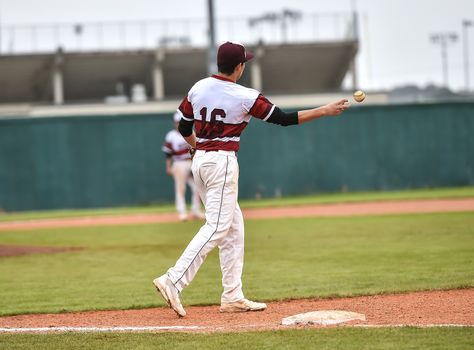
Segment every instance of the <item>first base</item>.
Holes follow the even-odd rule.
[[[356,320],[365,321],[366,319],[364,314],[346,311],[330,310],[326,310],[322,311],[316,311],[305,313],[299,314],[282,319],[281,324],[286,326],[291,325],[334,325],[342,323]]]

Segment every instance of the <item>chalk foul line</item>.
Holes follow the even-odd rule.
[[[208,329],[213,327],[193,326],[125,326],[103,327],[64,327],[46,327],[24,328],[0,328],[0,333],[69,333],[91,333],[124,332],[147,332],[170,331],[194,331]],[[422,328],[444,328],[453,327],[460,328],[464,327],[473,329],[474,325],[470,324],[430,324],[426,325],[408,324],[378,324],[373,325],[367,324],[355,324],[342,327],[373,328],[401,328],[405,327]],[[307,327],[321,328],[325,328],[325,326],[317,325],[319,326],[309,326]],[[259,327],[262,325],[255,325],[255,327]],[[249,327],[241,327],[245,329]]]
[[[190,330],[201,330],[207,327],[195,326],[126,326],[102,327],[70,327],[62,326],[60,327],[46,327],[24,328],[0,328],[0,333],[53,333],[57,332],[61,333],[64,332],[87,333],[114,332],[145,332],[183,330],[189,331]]]

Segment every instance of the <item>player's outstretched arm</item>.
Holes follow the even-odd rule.
[[[318,118],[325,116],[338,116],[348,108],[351,107],[347,99],[341,99],[341,100],[333,102],[323,106],[308,110],[304,110],[298,111],[298,124],[300,124],[311,121]]]

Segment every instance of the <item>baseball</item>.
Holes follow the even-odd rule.
[[[360,103],[360,102],[364,101],[364,100],[366,96],[366,95],[363,91],[357,90],[359,91],[354,92],[353,97],[355,101]]]

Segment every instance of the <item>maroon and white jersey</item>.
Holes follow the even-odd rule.
[[[185,121],[193,121],[196,135],[196,150],[215,150],[238,151],[239,147],[240,135],[248,124],[252,116],[266,121],[272,113],[275,106],[256,90],[240,85],[220,76],[214,75],[197,82],[191,89],[180,105],[177,111]]]
[[[191,158],[189,151],[190,150],[190,146],[183,137],[177,130],[173,129],[167,133],[165,138],[165,142],[162,148],[163,152],[172,157],[172,160],[175,161],[190,160]]]

